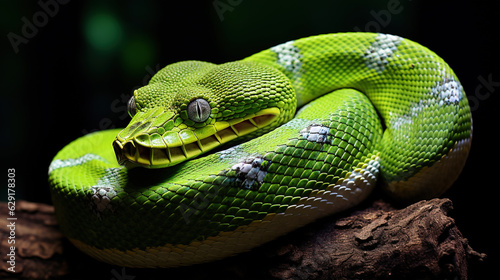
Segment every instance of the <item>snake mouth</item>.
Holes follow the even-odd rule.
[[[113,146],[118,163],[129,168],[140,166],[148,168],[161,168],[175,165],[188,159],[195,157],[237,138],[248,134],[268,125],[276,120],[280,113],[279,108],[268,108],[243,118],[239,118],[227,121],[219,121],[210,127],[211,133],[203,136],[195,130],[188,133],[179,132],[174,134],[175,141],[167,140],[163,138],[159,141],[151,141],[151,137],[147,137],[148,141],[143,141],[142,137],[135,137],[131,139],[120,139],[120,136],[113,142]],[[172,132],[169,138],[172,139]]]

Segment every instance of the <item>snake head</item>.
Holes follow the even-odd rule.
[[[112,144],[119,164],[129,167],[163,168],[174,165],[203,154],[232,140],[248,138],[268,131],[292,118],[296,108],[295,93],[288,79],[280,72],[272,68],[251,62],[233,62],[220,65],[197,61],[186,61],[169,65],[153,76],[149,84],[135,91],[128,104],[128,109],[132,119],[127,127],[120,132]]]

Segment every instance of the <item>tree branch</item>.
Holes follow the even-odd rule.
[[[22,201],[17,202],[14,222],[9,214],[7,203],[0,203],[0,222],[1,250],[0,279],[50,279],[58,276],[64,279],[116,279],[117,275],[129,279],[147,279],[159,275],[168,275],[168,279],[438,279],[467,279],[468,262],[484,260],[485,255],[474,251],[459,231],[453,219],[448,215],[453,206],[449,199],[434,199],[429,201],[421,201],[402,209],[396,209],[386,202],[379,200],[365,203],[362,210],[353,210],[321,220],[249,252],[227,259],[207,264],[173,269],[142,269],[120,268],[98,262],[78,251],[66,241],[58,229],[52,206]],[[10,254],[13,245],[15,273],[11,271]],[[15,240],[15,244],[9,244],[9,240]],[[8,225],[15,224],[15,228]]]

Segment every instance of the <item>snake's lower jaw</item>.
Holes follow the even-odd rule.
[[[182,141],[177,145],[165,145],[153,147],[142,144],[136,138],[128,139],[122,139],[119,137],[113,142],[113,146],[118,163],[129,168],[137,167],[139,166],[152,169],[172,166],[200,155],[230,141],[253,132],[274,122],[280,114],[279,108],[269,108],[243,118],[234,119],[229,121],[222,121],[214,123],[214,128],[216,132],[203,138],[198,136],[188,140],[182,138],[181,133],[179,136]]]
[[[143,146],[133,141],[122,142],[118,140],[113,141],[113,146],[118,163],[128,168],[140,167],[151,168],[162,168],[175,165],[189,159],[198,156],[204,152],[197,142],[187,144],[183,146],[164,148],[152,148]],[[215,137],[213,139],[207,142],[213,143],[215,148],[215,142],[220,145]]]

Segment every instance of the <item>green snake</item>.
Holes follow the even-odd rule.
[[[127,105],[132,119],[127,127],[88,134],[67,145],[56,155],[49,168],[51,192],[61,230],[75,246],[96,259],[121,266],[138,267],[175,267],[217,260],[249,250],[320,218],[349,208],[365,199],[377,183],[390,196],[399,201],[407,202],[439,196],[456,180],[464,165],[470,148],[472,133],[471,113],[463,87],[449,65],[429,49],[407,39],[392,35],[369,33],[341,33],[314,36],[287,42],[255,54],[242,60],[218,65],[199,61],[185,61],[168,65],[153,76],[148,84],[136,90]]]

